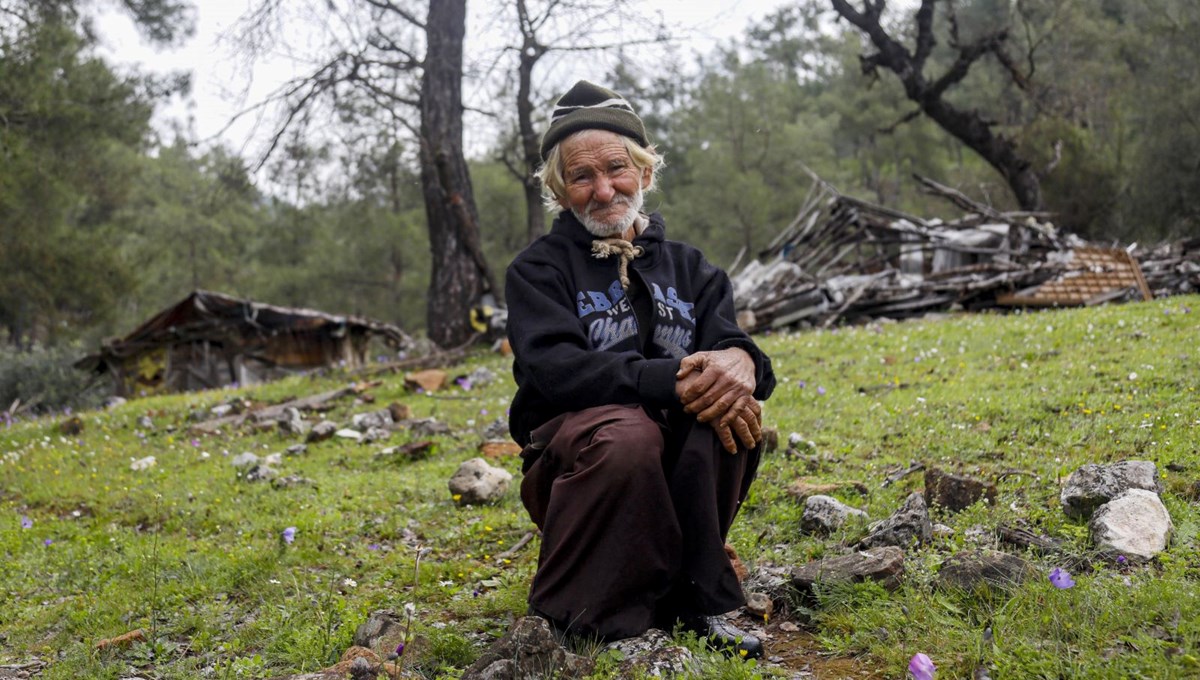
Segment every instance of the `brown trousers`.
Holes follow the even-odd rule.
[[[638,405],[610,405],[562,415],[536,429],[523,453],[525,475],[521,485],[522,502],[543,534],[540,555],[529,598],[530,607],[566,631],[612,639],[638,635],[653,626],[670,627],[676,619],[724,613],[745,604],[743,593],[724,549],[726,535],[758,467],[760,450],[726,453],[713,430],[681,412],[670,415],[649,412]]]

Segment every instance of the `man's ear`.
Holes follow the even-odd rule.
[[[649,188],[652,179],[653,173],[653,166],[648,166],[642,169],[642,189],[645,190]]]

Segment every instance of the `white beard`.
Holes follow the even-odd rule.
[[[625,213],[619,218],[612,222],[606,222],[595,219],[590,214],[597,206],[594,201],[589,201],[583,213],[572,208],[572,212],[585,227],[589,233],[598,238],[607,238],[621,235],[633,225],[644,204],[643,189],[639,186],[636,193],[631,198],[620,194],[615,195],[611,203],[614,204],[627,206]]]

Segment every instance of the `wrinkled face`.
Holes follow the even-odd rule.
[[[561,142],[566,197],[561,203],[563,208],[570,209],[591,234],[598,237],[609,237],[622,234],[632,226],[643,203],[643,189],[649,185],[652,168],[639,169],[633,163],[620,136],[606,130],[587,130],[571,136]]]

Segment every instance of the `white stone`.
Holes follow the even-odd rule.
[[[831,533],[841,527],[852,517],[864,519],[868,517],[866,512],[843,503],[835,498],[823,495],[816,495],[807,497],[801,523],[801,528],[804,533],[821,534]]]
[[[231,465],[236,468],[244,468],[253,466],[258,464],[260,460],[258,456],[248,451],[237,456],[231,461]]]
[[[447,484],[451,493],[458,497],[458,502],[463,505],[491,502],[501,497],[507,490],[512,479],[512,474],[503,469],[491,466],[482,458],[477,457],[463,462]]]
[[[1166,549],[1174,528],[1169,513],[1156,493],[1142,489],[1130,489],[1103,505],[1095,511],[1089,524],[1093,541],[1099,548],[1121,554],[1131,559],[1148,560]]]

